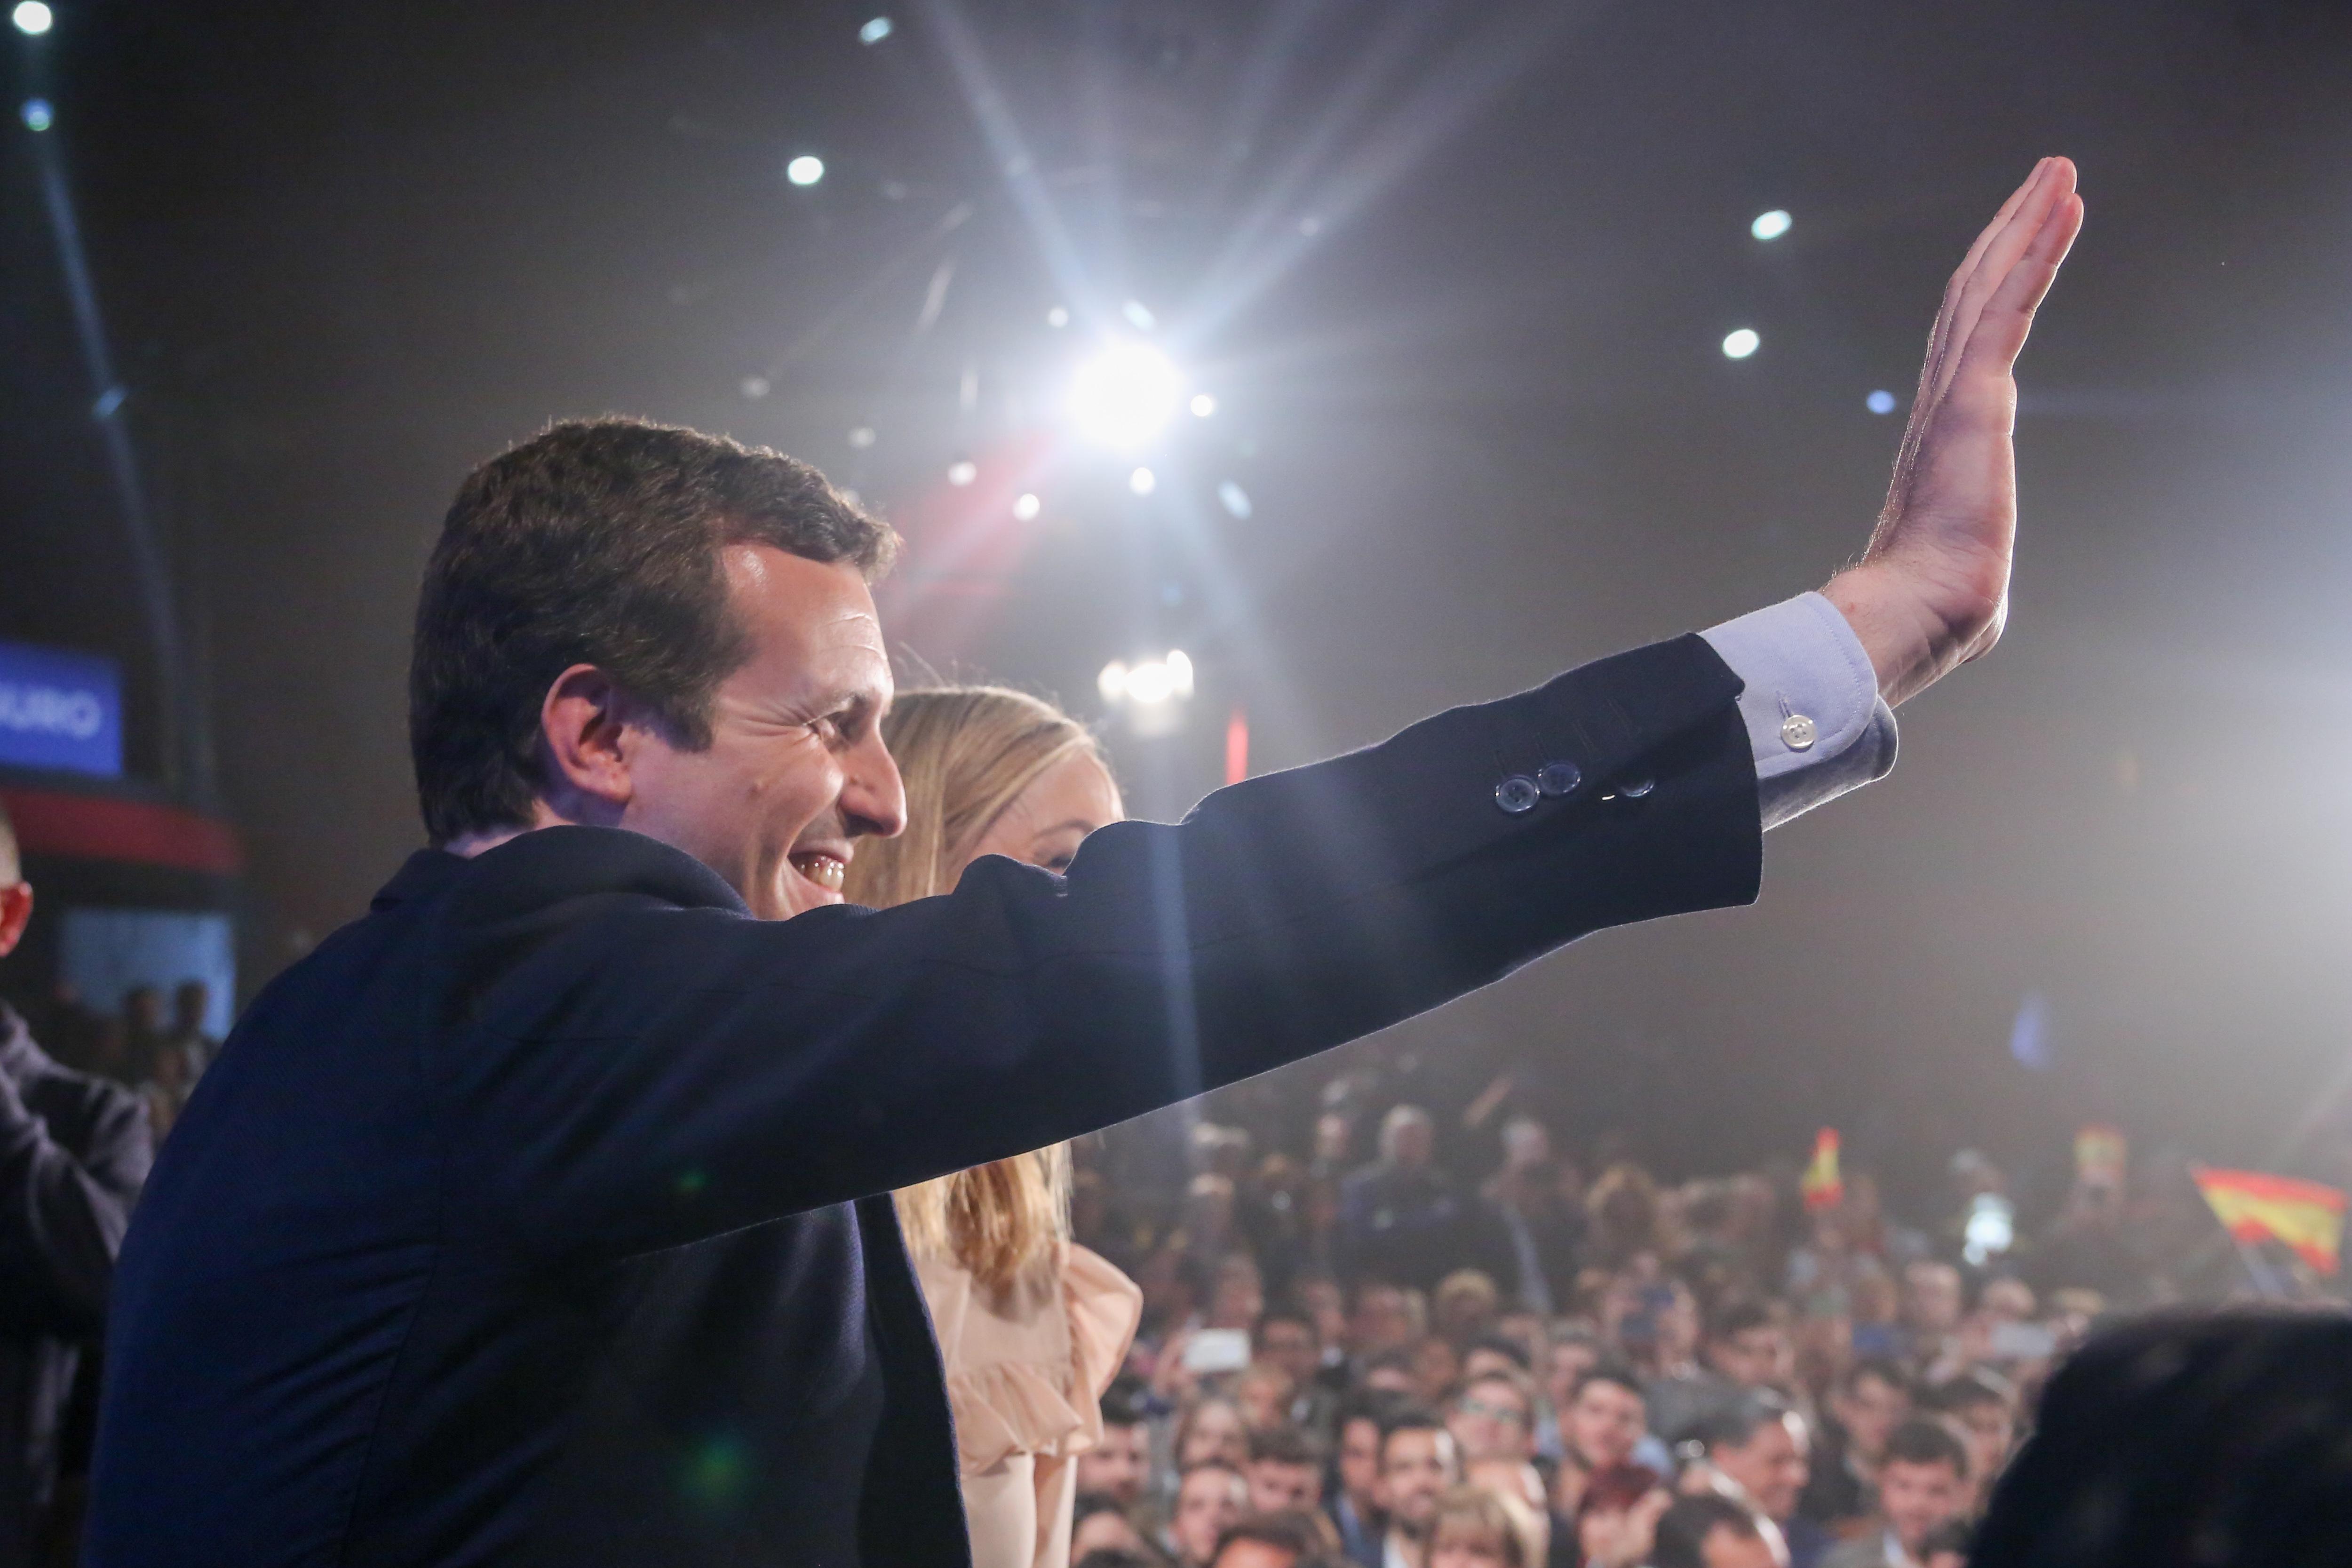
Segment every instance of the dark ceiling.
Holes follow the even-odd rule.
[[[807,456],[902,523],[916,542],[889,628],[914,657],[1060,692],[1089,716],[1105,658],[1181,643],[1203,684],[1184,735],[1119,745],[1139,804],[1170,816],[1215,780],[1227,708],[1246,708],[1261,767],[1369,741],[1425,711],[1815,585],[1865,538],[1900,421],[1865,411],[1874,388],[1906,393],[1945,271],[2039,153],[2079,161],[2090,223],[2028,352],[2020,438],[2025,518],[2011,633],[1997,656],[1905,712],[1904,763],[1886,784],[1774,836],[1760,909],[1609,936],[1408,1029],[1411,1041],[1538,1068],[1570,1121],[1636,1123],[1664,1158],[1702,1165],[1794,1147],[1822,1119],[1932,1160],[1962,1141],[2061,1162],[2071,1119],[2096,1112],[2210,1158],[2273,1159],[2352,1039],[2347,586],[2352,568],[2352,9],[2336,3],[1619,4],[1329,0],[910,0],[881,44],[857,41],[870,8],[746,4],[59,4],[56,33],[10,49],[15,95],[47,91],[212,693],[222,799],[247,836],[281,954],[352,915],[418,838],[403,739],[403,669],[414,584],[446,500],[468,466],[556,415],[620,409],[729,432]],[[146,656],[28,144],[10,121],[0,292],[9,415],[0,437],[1,634]],[[1159,455],[1160,490],[1129,498],[1122,465],[1062,437],[1055,392],[1079,346],[1133,298],[1220,408]],[[2039,995],[2053,1066],[2012,1059],[2012,1020]],[[1747,231],[1771,206],[1797,221],[1769,247]],[[807,190],[781,174],[803,151],[829,166]],[[1735,363],[1717,345],[1744,324],[1765,347]],[[1246,522],[1213,499],[1229,479],[1253,500]],[[1034,525],[1005,510],[1024,487],[1045,500]]]

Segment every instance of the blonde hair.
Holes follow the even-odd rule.
[[[1038,778],[1075,754],[1105,760],[1094,735],[1050,703],[1010,689],[960,685],[900,692],[881,730],[904,780],[908,826],[898,837],[863,842],[845,877],[845,895],[853,903],[887,907],[950,891],[962,866],[1004,810]],[[989,1289],[1001,1291],[1045,1261],[1068,1234],[1069,1156],[1066,1145],[1055,1145],[903,1188],[893,1195],[908,1244],[918,1256],[952,1258]]]

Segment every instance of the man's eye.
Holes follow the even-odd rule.
[[[1043,868],[1058,875],[1066,873],[1075,858],[1074,853],[1065,853],[1049,858],[1041,863]]]

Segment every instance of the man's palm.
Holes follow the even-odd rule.
[[[1848,617],[1872,659],[1883,697],[1898,703],[1997,641],[2005,614],[2016,521],[2013,426],[2017,392],[2012,372],[2035,313],[2083,222],[2072,162],[2046,158],[1979,236],[1947,287],[1884,510],[1862,562],[1835,577],[1824,591]]]

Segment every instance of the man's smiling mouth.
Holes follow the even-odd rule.
[[[827,851],[813,850],[793,853],[790,858],[791,864],[803,878],[827,892],[837,895],[843,890],[847,866],[844,859]]]

